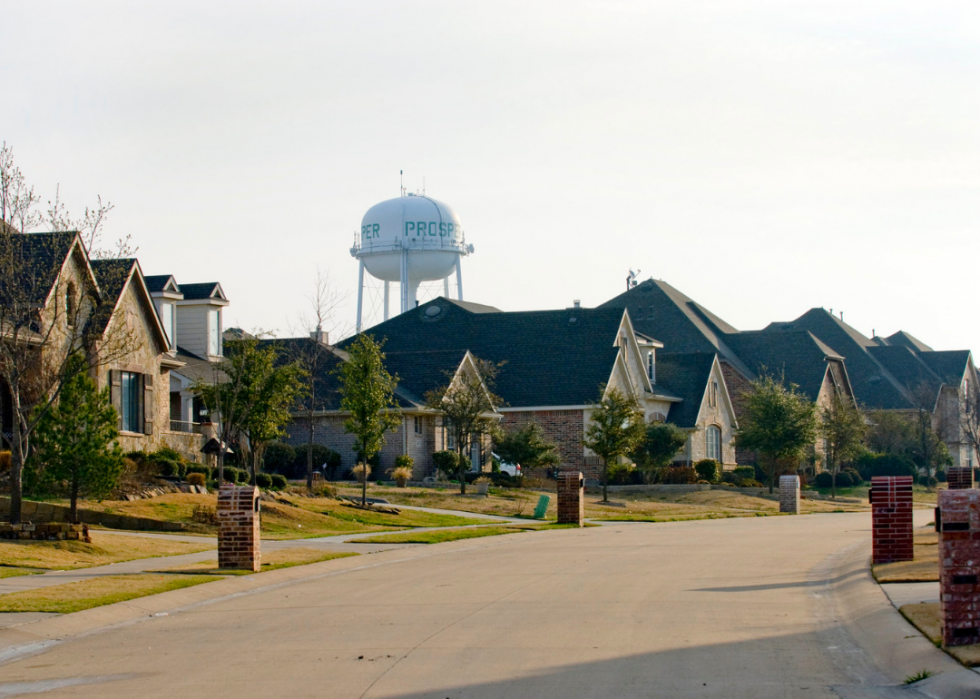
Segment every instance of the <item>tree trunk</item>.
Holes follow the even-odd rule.
[[[460,491],[461,495],[466,495],[466,480],[465,476],[466,470],[464,467],[465,459],[464,455],[462,451],[457,451],[458,472],[458,476],[460,484]]]
[[[774,483],[776,468],[777,459],[774,457],[770,457],[769,474],[769,495],[773,494],[774,490]]]
[[[309,417],[308,444],[307,445],[307,487],[310,492],[313,488],[313,446],[314,432],[313,417],[311,413]]]
[[[359,455],[361,459],[362,471],[361,475],[362,487],[362,507],[366,507],[366,493],[367,473],[368,465],[366,455],[362,453]]]
[[[603,502],[608,502],[608,464],[607,460],[603,457],[603,466],[602,470],[603,484]]]
[[[831,489],[832,495],[832,499],[836,501],[836,468],[834,464],[834,460],[832,458],[828,458],[832,480],[832,484]]]
[[[10,523],[15,524],[21,523],[22,505],[22,479],[24,459],[24,447],[19,423],[13,429],[13,448],[11,454],[11,477],[10,500]]]

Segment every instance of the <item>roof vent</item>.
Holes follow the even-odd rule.
[[[433,318],[439,315],[442,311],[441,307],[437,305],[432,305],[425,310],[425,315],[429,318]]]
[[[571,325],[577,324],[577,317],[573,317],[575,316],[571,317],[570,317],[568,322]]]

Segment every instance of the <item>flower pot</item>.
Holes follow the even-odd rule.
[[[486,496],[488,493],[489,483],[476,483],[475,486],[477,495],[482,495]]]

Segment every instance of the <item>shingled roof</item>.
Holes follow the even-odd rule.
[[[858,402],[872,408],[893,409],[913,409],[911,398],[903,384],[867,350],[880,346],[822,308],[814,308],[793,321],[772,323],[760,332],[769,333],[780,333],[804,330],[813,334],[845,359],[848,374],[855,397]]]
[[[120,297],[135,268],[137,261],[133,258],[119,258],[121,259],[93,260],[91,265],[103,293],[102,299],[92,318],[92,329],[99,333],[104,332],[118,303]]]
[[[786,381],[797,385],[810,400],[816,400],[822,387],[826,372],[828,360],[839,360],[844,359],[808,331],[767,332],[757,331],[748,331],[726,336],[726,340],[742,360],[758,375],[766,374],[783,377]]]
[[[469,350],[476,358],[503,364],[497,379],[496,392],[511,407],[583,405],[599,399],[599,386],[609,380],[618,352],[615,342],[624,311],[617,308],[587,309],[578,308],[549,311],[502,312],[483,305],[479,311],[471,311],[472,305],[438,298],[365,331],[385,343],[384,351],[391,356],[406,352],[461,351]],[[349,339],[339,344],[345,348],[353,339]]]
[[[657,388],[662,386],[672,393],[682,398],[682,402],[671,404],[667,420],[682,428],[693,428],[697,426],[697,420],[716,356],[714,353],[671,353],[657,352]]]
[[[599,308],[613,308],[628,309],[634,328],[645,335],[656,338],[664,344],[664,348],[672,353],[698,353],[717,354],[749,379],[755,378],[754,373],[727,343],[726,333],[738,333],[736,329],[663,280],[650,279],[600,305]]]
[[[44,232],[40,233],[25,233],[0,234],[0,259],[8,269],[0,269],[0,303],[8,307],[16,301],[26,301],[40,307],[45,303],[61,271],[65,261],[77,237],[77,232]]]

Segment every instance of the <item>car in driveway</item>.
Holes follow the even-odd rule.
[[[492,454],[499,465],[499,471],[502,473],[506,473],[512,477],[516,478],[522,476],[522,469],[520,465],[506,462],[495,453]]]

